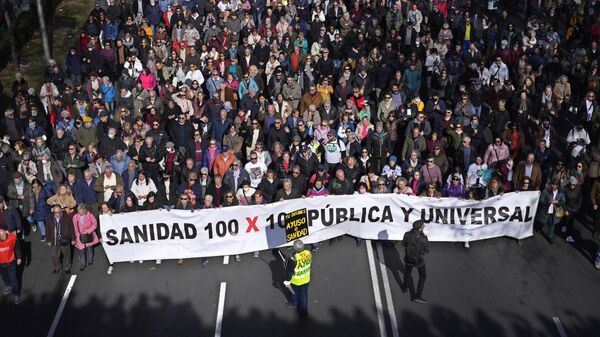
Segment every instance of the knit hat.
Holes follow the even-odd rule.
[[[577,181],[576,177],[572,176],[570,177],[569,178],[569,184],[577,184],[578,181]]]
[[[83,117],[83,122],[86,123],[90,123],[94,120],[90,117],[88,116],[84,116],[86,117]]]

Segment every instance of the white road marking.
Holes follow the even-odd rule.
[[[567,337],[566,331],[565,330],[559,318],[558,317],[554,317],[552,318],[556,326],[559,333],[560,337]]]
[[[381,337],[387,337],[384,316],[380,294],[379,284],[377,274],[376,266],[375,266],[373,250],[371,244],[371,240],[366,240],[367,254],[368,256],[370,272],[372,280],[375,301],[378,321],[379,324],[380,334]]]
[[[74,285],[77,275],[71,275],[70,279],[59,306],[51,325],[50,329],[46,337],[53,337],[59,322],[62,314],[66,305],[66,303]]]
[[[221,282],[220,287],[218,306],[216,322],[215,333],[215,337],[220,337],[221,335],[222,324],[223,318],[224,306],[226,290],[226,282]]]
[[[392,329],[392,337],[399,337],[399,333],[395,311],[388,277],[387,268],[385,264],[385,260],[381,243],[377,242],[375,244],[377,247],[377,252],[379,259],[379,266],[381,271],[384,290],[386,298],[387,305],[388,311],[390,318],[390,322]]]
[[[225,255],[223,258],[223,264],[225,265],[229,264],[229,255]]]

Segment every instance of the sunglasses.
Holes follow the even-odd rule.
[[[185,201],[189,200],[187,197],[185,198],[180,198],[180,200]]]
[[[226,198],[233,198],[233,196],[231,195],[227,195]]]
[[[250,160],[257,160],[257,157],[251,157]]]

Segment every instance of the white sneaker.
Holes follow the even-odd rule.
[[[241,259],[240,255],[235,255],[235,260],[236,262],[240,262],[241,260]]]
[[[143,262],[143,260],[139,260],[139,263],[142,264]]]
[[[254,252],[253,256],[254,258],[258,258],[259,256],[259,252],[257,251],[255,252]]]
[[[566,232],[566,226],[562,226],[561,228],[561,232],[564,233]]]
[[[157,261],[156,259],[156,264],[159,265],[160,265],[162,261],[159,259]]]
[[[566,239],[566,242],[571,242],[569,243],[575,242],[575,241],[573,237],[569,235]]]
[[[110,265],[107,271],[107,274],[110,274],[108,275],[112,274],[113,268],[112,264],[111,267]]]
[[[464,248],[470,248],[469,241],[465,241],[464,244]]]

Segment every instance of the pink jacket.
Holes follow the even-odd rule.
[[[75,233],[75,248],[82,250],[81,249],[95,245],[99,243],[99,239],[95,231],[97,227],[97,222],[93,214],[87,211],[86,215],[82,216],[77,213],[73,217],[73,221]],[[80,234],[90,234],[90,232],[93,236],[93,241],[84,245],[79,238]]]
[[[498,161],[502,160],[506,160],[510,154],[508,146],[504,144],[497,146],[494,144],[490,144],[487,149],[484,155],[484,162],[489,166]]]
[[[157,82],[155,77],[154,74],[150,73],[146,75],[142,74],[140,74],[139,79],[141,83],[143,89],[148,90],[154,90],[157,85]]]

